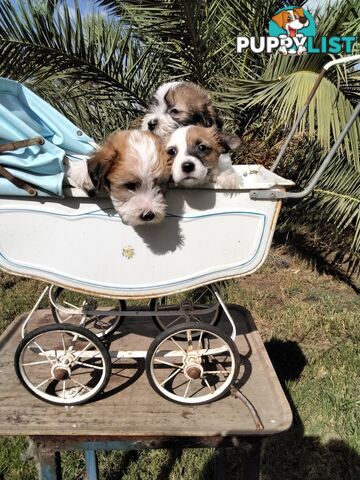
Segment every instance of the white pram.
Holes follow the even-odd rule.
[[[288,192],[295,184],[258,165],[243,165],[235,167],[244,180],[242,187],[235,190],[219,190],[211,186],[195,189],[170,188],[167,195],[168,211],[165,221],[159,225],[132,228],[123,224],[107,198],[86,199],[81,192],[70,188],[61,192],[58,184],[56,194],[64,193],[62,198],[46,196],[19,196],[12,184],[0,197],[0,267],[8,272],[41,280],[54,284],[49,291],[55,323],[26,333],[29,315],[23,329],[23,338],[15,354],[15,367],[19,379],[30,392],[43,400],[57,404],[68,405],[86,402],[99,393],[107,384],[111,371],[111,356],[126,358],[145,358],[147,375],[152,386],[159,394],[175,402],[193,405],[207,403],[226,394],[237,378],[241,359],[235,345],[236,327],[216,285],[221,280],[250,274],[261,266],[268,254],[283,198],[301,198],[310,193],[359,113],[359,105],[308,187],[303,192]],[[132,351],[108,352],[103,340],[117,329],[124,315],[136,317],[140,315],[152,317],[162,332],[153,341],[147,351]],[[67,154],[85,155],[92,150],[91,140],[74,127],[80,134],[82,148],[61,144]],[[326,70],[337,62],[330,62],[325,68],[297,120],[273,168],[280,160]],[[223,312],[231,325],[230,336],[215,325]],[[126,309],[126,300],[152,299],[146,307]],[[23,176],[23,180],[35,188],[33,177]],[[36,144],[34,153],[37,160],[42,147]],[[49,185],[37,187],[42,192],[48,193]],[[180,292],[192,290],[187,297]],[[18,155],[16,150],[6,156]],[[60,170],[57,181],[63,178]],[[16,176],[15,166],[10,172]],[[66,289],[77,292],[71,295]],[[32,311],[39,305],[41,297]]]

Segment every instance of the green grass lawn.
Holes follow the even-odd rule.
[[[359,348],[360,326],[360,298],[349,286],[328,276],[317,273],[309,264],[280,248],[274,250],[260,271],[248,277],[227,282],[222,288],[226,301],[242,305],[251,311],[293,410],[295,422],[289,431],[267,439],[263,445],[262,480],[358,480],[360,476],[360,384],[359,380],[360,364]],[[206,480],[212,477],[214,458],[212,449],[186,449],[174,451],[160,450],[133,452],[100,452],[101,479],[112,480],[122,479],[127,480]],[[14,317],[30,308],[43,287],[41,283],[0,274],[0,333]],[[0,439],[0,480],[31,480],[37,478],[34,464],[23,460],[26,447],[25,438]],[[81,454],[67,453],[63,456],[64,480],[80,480],[84,474],[84,466]],[[226,454],[228,479],[239,479],[240,461],[237,450],[229,449]]]

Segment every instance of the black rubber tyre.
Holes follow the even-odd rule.
[[[16,349],[14,361],[16,374],[23,385],[32,395],[46,402],[59,405],[75,405],[85,403],[97,396],[106,386],[111,374],[111,360],[108,350],[97,336],[83,327],[65,324],[51,324],[33,330],[23,338]],[[58,370],[65,370],[59,367],[60,352],[64,352],[62,359],[66,356],[66,343],[72,344],[68,351],[69,357],[72,353],[74,359],[73,364],[69,363],[66,367],[70,371],[75,370],[77,378],[74,385],[80,385],[86,393],[75,397],[76,390],[80,391],[78,386],[72,387],[67,391],[64,386],[67,381],[71,381],[71,375],[65,379],[52,377],[52,370],[58,366]],[[49,379],[37,385],[33,384],[25,367],[31,367],[31,375],[36,376],[35,368],[45,369],[44,376]],[[89,342],[97,352],[92,358],[88,355],[93,351],[87,347],[86,351],[89,359],[82,363],[85,342]],[[63,399],[56,392],[56,388],[60,382],[63,382]],[[52,350],[46,350],[44,336],[48,336],[48,342],[53,341]],[[89,379],[87,386],[82,384],[81,368]],[[79,355],[73,355],[77,340],[80,340]],[[29,363],[25,361],[27,356],[35,361]],[[38,388],[43,385],[47,386],[44,392]],[[91,361],[95,361],[96,365],[91,365]],[[96,380],[96,375],[100,375],[100,379]],[[71,395],[65,398],[65,392]],[[89,368],[93,368],[91,374]],[[34,383],[38,383],[39,379]]]
[[[115,330],[120,326],[125,317],[124,315],[120,315],[115,317],[115,318],[110,324],[103,328],[99,328],[100,321],[96,326],[96,323],[91,327],[90,322],[94,317],[89,317],[88,326],[86,322],[83,326],[87,328],[93,332],[97,337],[101,338],[105,338],[111,334]],[[54,303],[57,302],[62,293],[65,292],[65,288],[52,286],[49,293],[50,297],[50,306],[53,318],[55,322],[59,324],[63,324],[64,320],[61,315],[61,314],[55,306]],[[126,312],[126,302],[123,300],[118,300],[120,305],[121,311]],[[80,325],[80,320],[75,320],[71,319],[65,323],[76,325]],[[77,317],[82,315],[80,314],[68,315],[70,316]],[[75,322],[71,324],[71,320]],[[66,313],[66,307],[64,307],[65,311]]]
[[[177,404],[193,406],[207,404],[223,397],[228,393],[231,387],[238,377],[241,360],[238,350],[234,341],[220,329],[214,326],[203,323],[190,324],[185,323],[172,327],[158,335],[149,346],[145,362],[146,374],[151,387],[161,396]],[[226,346],[224,352],[215,354],[209,353],[199,354],[201,367],[202,375],[194,379],[202,390],[208,388],[211,392],[211,385],[204,379],[207,374],[220,378],[218,374],[223,374],[224,370],[216,369],[222,363],[212,357],[222,355],[231,360],[231,369],[223,385],[213,393],[194,398],[174,394],[171,389],[185,387],[184,381],[190,383],[194,380],[189,378],[184,371],[191,366],[185,357],[194,355],[194,344],[198,343],[198,351],[210,352],[219,347],[211,347],[209,337],[214,337]],[[182,362],[183,368],[178,364],[171,364],[171,356],[165,356],[165,352],[169,352],[169,348],[165,348],[167,341],[175,352],[178,346],[179,355],[172,355],[178,357],[183,356]],[[165,370],[170,367],[174,370],[165,381],[160,382],[156,376],[154,364]],[[189,330],[193,341],[191,350],[186,351],[185,340],[176,340],[176,346],[171,339],[178,339],[181,333],[187,335]],[[158,359],[156,355],[159,348],[166,360]],[[180,381],[179,386],[173,387],[174,377]],[[206,370],[205,366],[216,370]],[[175,371],[182,370],[181,374]],[[209,343],[206,347],[204,341]],[[199,393],[198,386],[196,393]]]

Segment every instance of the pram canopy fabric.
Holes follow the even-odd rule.
[[[64,159],[65,155],[74,160],[82,161],[95,150],[95,142],[48,103],[18,82],[0,77],[0,144],[23,140],[41,136],[46,142],[42,145],[35,145],[8,152],[0,153],[0,164],[16,177],[36,187],[40,196],[63,196]],[[6,179],[0,176],[0,195],[28,196],[27,192],[17,187]]]

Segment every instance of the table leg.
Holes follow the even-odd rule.
[[[60,452],[50,447],[50,449],[45,443],[36,441],[34,438],[29,438],[29,443],[28,456],[33,459],[37,463],[38,471],[38,476],[39,480],[62,480],[61,461]]]
[[[86,475],[86,480],[98,480],[98,464],[97,460],[96,451],[94,450],[85,450]]]
[[[226,478],[226,448],[216,448],[214,454],[214,480],[225,480]]]
[[[262,443],[260,439],[253,442],[250,450],[243,455],[243,479],[250,480],[260,480],[261,455],[261,449]]]
[[[60,452],[51,452],[41,453],[38,448],[37,462],[38,466],[39,480],[62,480],[62,478]]]

